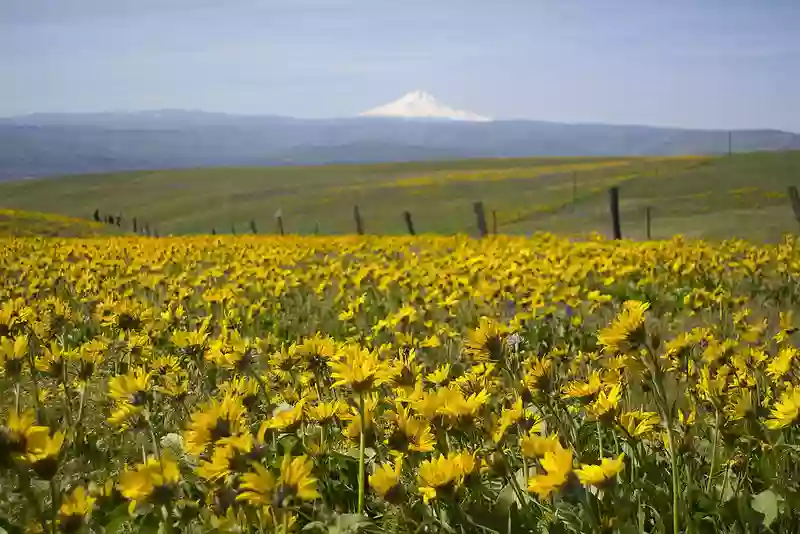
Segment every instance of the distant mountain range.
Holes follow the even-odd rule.
[[[218,166],[257,166],[423,160],[480,157],[656,155],[725,153],[728,149],[728,131],[700,130],[595,124],[568,124],[523,120],[488,120],[475,114],[456,120],[428,114],[426,119],[365,116],[343,119],[299,119],[276,116],[247,116],[180,110],[164,110],[126,113],[37,114],[0,119],[0,179],[113,171]],[[800,135],[776,130],[744,130],[732,132],[732,149],[736,151],[800,149]],[[426,98],[416,99],[410,109],[431,112]],[[451,112],[467,114],[447,107]]]

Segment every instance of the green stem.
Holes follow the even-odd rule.
[[[248,369],[251,375],[255,379],[259,386],[259,392],[265,405],[269,406],[268,391],[265,384],[263,380],[259,375],[257,371],[249,366],[248,365]]]
[[[39,399],[39,392],[37,374],[37,370],[35,366],[35,361],[33,355],[29,352],[28,356],[28,360],[30,368],[30,372],[32,380],[33,385],[34,401],[36,407],[37,415],[37,422],[39,415],[40,410]]]
[[[363,393],[359,393],[359,405],[360,427],[359,459],[358,482],[359,486],[358,491],[358,502],[357,513],[362,516],[363,513],[364,506],[365,466],[365,436],[366,432],[365,415],[365,405]]]
[[[161,511],[164,522],[166,532],[173,532],[173,527],[171,519],[169,510],[166,506],[162,505],[161,507]]]
[[[71,403],[71,390],[69,386],[68,381],[66,366],[66,362],[62,362],[62,374],[61,378],[64,389],[65,403],[64,402],[69,426],[72,427],[74,422]]]
[[[525,503],[525,496],[516,480],[516,474],[511,466],[510,462],[506,462],[510,473],[508,476],[509,482],[516,494],[519,501],[520,509],[523,510],[523,503]],[[527,476],[526,479],[527,482]]]
[[[147,424],[151,440],[156,453],[160,468],[163,476],[164,472],[164,468],[162,460],[162,456],[160,446],[156,437],[153,426],[150,416],[149,409],[145,409],[145,417]]]
[[[707,494],[710,492],[712,482],[716,467],[717,449],[719,438],[720,413],[719,409],[715,409],[714,439],[712,446],[711,463],[705,490]]]
[[[57,532],[56,523],[58,508],[58,493],[54,479],[50,480],[51,497],[52,501],[51,506],[51,533],[56,534]]]
[[[679,534],[680,530],[679,483],[679,477],[677,457],[675,446],[674,432],[672,427],[671,412],[666,394],[664,390],[662,381],[663,375],[654,352],[652,348],[647,343],[646,347],[651,361],[646,363],[650,369],[652,378],[651,379],[655,391],[654,399],[661,416],[662,422],[666,429],[671,467],[672,491],[672,502],[673,534]]]
[[[19,475],[20,487],[28,500],[31,507],[35,512],[43,533],[47,533],[47,522],[40,506],[39,501],[34,494],[32,490],[32,484],[30,478],[24,468],[16,466]]]
[[[679,511],[679,476],[673,431],[670,424],[666,427],[667,434],[671,467],[673,507],[673,534],[679,534],[680,530]]]
[[[598,422],[596,426],[596,431],[598,440],[599,450],[599,459],[601,462],[604,456],[604,452],[602,435],[601,426],[599,422]]]
[[[722,503],[722,499],[724,499],[725,491],[728,484],[730,471],[730,465],[726,465],[726,467],[722,485],[720,492],[718,501],[720,506]]]
[[[584,501],[587,511],[592,527],[592,532],[600,532],[600,524],[598,516],[599,515],[595,510],[595,508],[589,499],[590,495],[589,491],[585,488],[581,488],[581,492],[584,498]]]
[[[81,386],[79,402],[79,407],[76,420],[75,418],[75,427],[73,431],[75,435],[76,442],[81,443],[82,417],[83,413],[85,404],[86,385],[85,384]]]

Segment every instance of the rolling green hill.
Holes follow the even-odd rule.
[[[123,231],[114,226],[94,222],[89,220],[48,213],[35,212],[4,209],[0,209],[0,236],[19,236],[70,237],[82,237],[123,234]]]
[[[44,211],[89,219],[96,208],[105,214],[121,214],[129,230],[133,216],[147,222],[161,234],[208,233],[214,228],[218,233],[248,232],[251,219],[261,233],[276,232],[275,211],[281,210],[287,232],[353,233],[353,205],[359,206],[367,233],[405,233],[402,211],[411,211],[418,232],[475,232],[472,202],[483,200],[491,226],[491,211],[496,211],[499,232],[526,233],[541,230],[565,233],[608,232],[607,189],[614,184],[620,187],[623,235],[644,238],[644,208],[652,207],[652,237],[661,238],[680,233],[693,237],[724,238],[739,236],[757,240],[775,241],[798,227],[785,196],[786,186],[800,183],[800,152],[737,153],[731,157],[561,158],[485,159],[415,163],[248,168],[221,168],[86,175],[20,181],[0,184],[0,208]]]

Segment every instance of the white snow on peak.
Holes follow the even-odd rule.
[[[397,100],[361,113],[359,116],[413,118],[436,118],[467,121],[489,121],[493,119],[467,111],[454,109],[436,100],[434,96],[422,90],[416,90],[407,93]]]

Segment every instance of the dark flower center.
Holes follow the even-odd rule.
[[[292,488],[283,484],[277,488],[273,496],[273,507],[277,509],[291,506],[294,496],[294,492]]]
[[[173,499],[174,491],[172,487],[168,485],[161,485],[154,488],[151,494],[151,501],[156,504],[167,504]]]
[[[215,425],[211,430],[211,437],[212,441],[217,441],[223,438],[230,437],[231,435],[231,427],[230,422],[226,419],[224,420],[218,419]]]
[[[58,470],[58,462],[57,457],[50,456],[35,462],[32,466],[35,473],[43,480],[52,480],[55,476]]]
[[[70,515],[68,516],[60,516],[60,522],[59,527],[61,531],[70,534],[78,532],[83,525],[83,521],[84,519],[82,515]]]
[[[128,313],[123,313],[119,315],[117,323],[119,327],[123,330],[132,330],[136,329],[141,325],[141,321],[139,319]]]
[[[147,399],[148,397],[147,392],[143,391],[137,391],[130,397],[130,401],[131,405],[136,406],[141,406],[147,403]]]
[[[84,361],[81,366],[79,376],[82,380],[88,380],[92,375],[94,371],[94,365],[92,362],[88,362]]]

